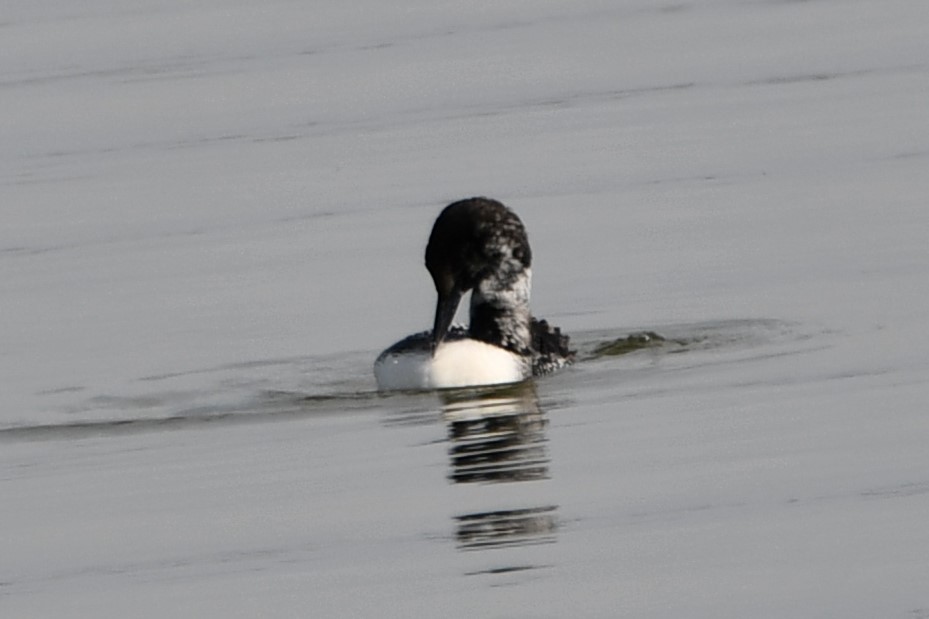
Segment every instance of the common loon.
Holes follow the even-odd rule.
[[[516,214],[499,202],[488,198],[476,197],[455,202],[446,207],[436,219],[426,249],[425,264],[434,282],[438,297],[433,329],[406,337],[381,353],[373,366],[379,389],[436,389],[512,383],[554,371],[572,362],[576,353],[568,348],[569,338],[543,320],[534,319],[530,313],[531,252],[525,228]],[[469,327],[450,326],[463,294],[472,290]]]

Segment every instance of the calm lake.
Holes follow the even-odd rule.
[[[128,7],[96,0],[86,3],[14,4],[0,20],[0,611],[3,617],[882,617],[929,618],[929,243],[929,124],[928,5],[916,2],[616,2],[336,3],[145,2]],[[427,393],[377,393],[371,365],[382,348],[431,324],[436,294],[422,259],[432,221],[446,203],[474,194],[500,198],[525,221],[533,251],[533,311],[570,334],[580,360],[556,375],[510,387]]]

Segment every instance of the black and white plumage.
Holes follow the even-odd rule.
[[[433,279],[438,296],[433,330],[409,336],[384,351],[375,362],[375,373],[380,389],[429,389],[510,383],[554,371],[573,361],[575,353],[568,348],[568,339],[560,330],[532,317],[529,306],[532,256],[525,228],[516,214],[499,202],[485,198],[473,198],[452,203],[443,210],[434,224],[426,249],[426,266]],[[470,320],[467,328],[451,325],[462,296],[471,290]]]

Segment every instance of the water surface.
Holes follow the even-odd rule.
[[[472,2],[458,7],[432,3],[141,3],[128,9],[101,2],[8,6],[0,22],[0,526],[0,613],[5,617],[809,617],[923,617],[929,615],[929,464],[925,405],[929,398],[928,210],[927,7],[917,2],[584,2]],[[428,327],[435,298],[421,255],[434,217],[447,202],[473,195],[497,197],[521,214],[533,244],[533,310],[573,336],[581,361],[555,376],[504,389],[378,395],[370,367],[378,351],[402,337]]]

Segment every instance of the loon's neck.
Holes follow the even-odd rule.
[[[470,307],[469,335],[474,339],[498,346],[520,355],[527,356],[531,354],[531,334],[530,327],[531,319],[529,305],[531,274],[529,268],[507,277],[490,277],[480,282],[473,290]]]

